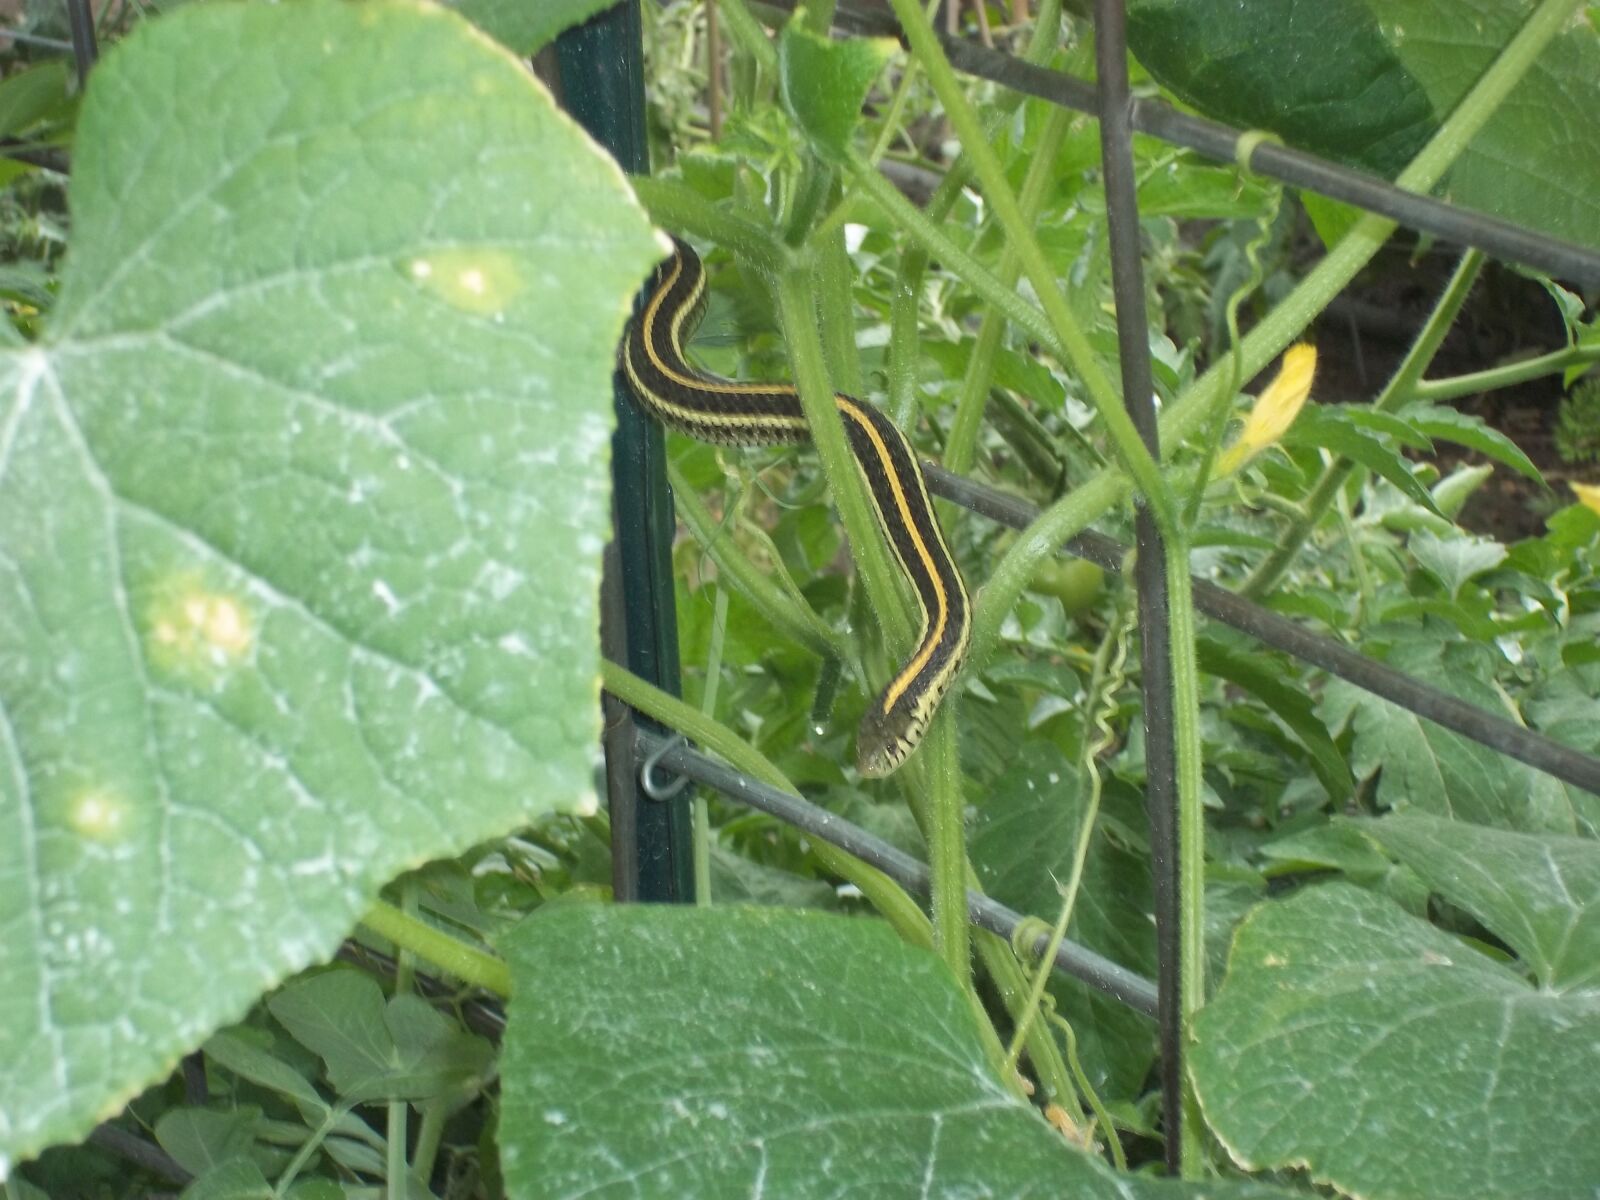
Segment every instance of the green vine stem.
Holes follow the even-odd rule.
[[[1600,363],[1600,342],[1576,346],[1528,359],[1462,375],[1418,382],[1412,390],[1414,398],[1432,402],[1452,400],[1460,397],[1508,387],[1576,367]]]
[[[995,361],[1006,325],[999,311],[990,309],[985,312],[965,374],[943,456],[945,468],[963,475],[970,471],[975,455],[978,435],[995,371]],[[1036,223],[1048,190],[1055,183],[1058,153],[1075,116],[1070,110],[1056,106],[1050,110],[1030,160],[1017,200],[1023,216],[1031,224]],[[1007,240],[995,273],[1003,286],[1014,288],[1022,266],[1014,243]]]
[[[974,940],[978,958],[998,993],[1013,1022],[1020,1022],[1028,1009],[1029,976],[1007,940],[985,930],[978,930]],[[1047,1094],[1076,1115],[1082,1115],[1069,1069],[1055,1040],[1045,1027],[1036,1026],[1027,1033],[1026,1042],[1030,1064]],[[975,875],[969,875],[969,890],[979,890]],[[1007,1055],[1003,1045],[1000,1049],[1002,1065]],[[1004,1076],[1009,1079],[1015,1075],[1007,1069]]]
[[[1455,321],[1480,272],[1485,258],[1481,252],[1471,249],[1464,254],[1409,351],[1372,404],[1377,411],[1392,411],[1414,398],[1417,385]],[[1352,460],[1341,459],[1326,465],[1303,505],[1303,515],[1294,521],[1241,587],[1240,594],[1254,599],[1268,592],[1299,553],[1324,516],[1356,466]]]
[[[1169,592],[1167,619],[1171,644],[1174,738],[1177,806],[1176,845],[1178,860],[1179,945],[1179,1003],[1185,1035],[1192,1029],[1193,1018],[1206,1003],[1206,959],[1204,905],[1205,824],[1203,801],[1203,743],[1199,711],[1199,674],[1196,652],[1197,627],[1193,599],[1186,531],[1179,530],[1176,536],[1163,538],[1164,562]],[[1203,1133],[1205,1126],[1192,1079],[1184,1075],[1182,1100],[1184,1111],[1180,1147],[1180,1162],[1184,1178],[1200,1178],[1205,1166]]]
[[[953,688],[943,701],[927,735],[924,756],[929,766],[928,832],[932,906],[935,945],[964,988],[971,985],[969,916],[967,906],[967,858],[965,846],[965,808],[955,712],[959,706],[959,692]]]
[[[380,899],[363,917],[361,923],[366,929],[466,983],[505,1000],[511,998],[512,984],[510,973],[504,962],[492,954],[458,939]]]
[[[755,61],[762,72],[769,78],[776,79],[778,71],[777,51],[760,23],[750,12],[743,0],[719,0],[719,12],[733,39],[743,51]]]
[[[743,553],[726,527],[716,520],[673,462],[668,465],[668,476],[677,514],[706,555],[716,565],[720,579],[750,602],[774,628],[821,658],[848,659],[844,638]]]
[[[1228,298],[1225,308],[1225,323],[1229,338],[1229,358],[1231,368],[1226,385],[1217,391],[1216,399],[1201,437],[1200,460],[1188,489],[1189,499],[1185,513],[1185,524],[1191,527],[1198,516],[1215,459],[1221,445],[1234,399],[1243,381],[1238,314],[1242,302],[1260,287],[1265,273],[1259,254],[1270,239],[1280,211],[1284,189],[1280,186],[1270,189],[1270,207],[1257,218],[1255,233],[1246,244],[1244,253],[1250,272]]]
[[[1171,537],[1177,533],[1177,515],[1171,493],[1155,461],[1146,448],[1118,394],[1067,303],[1031,227],[1020,208],[997,156],[987,141],[978,118],[930,26],[912,0],[890,0],[905,35],[922,66],[973,167],[987,199],[1006,234],[1056,336],[1054,340],[1067,352],[1063,362],[1077,373],[1123,466],[1137,485],[1163,535]]]
[[[838,389],[850,395],[859,397],[863,395],[863,377],[857,344],[854,304],[854,269],[845,245],[843,227],[825,232],[817,231],[809,240],[816,268],[817,308],[823,342],[832,381]]]
[[[1009,1051],[1010,1060],[1015,1062],[1051,972],[1054,958],[1070,924],[1098,817],[1103,783],[1096,759],[1115,743],[1115,733],[1108,720],[1115,714],[1115,696],[1126,680],[1123,669],[1131,626],[1132,607],[1124,601],[1096,651],[1083,706],[1085,729],[1079,775],[1088,783],[1067,883],[1060,886],[1062,906],[1045,952],[1040,956],[1027,1016],[1019,1024]]]
[[[451,1115],[453,1108],[449,1097],[437,1097],[422,1103],[421,1108],[421,1117],[414,1147],[411,1175],[415,1180],[426,1181],[431,1179],[444,1132],[447,1118]],[[419,1185],[418,1192],[426,1185]]]
[[[694,789],[691,808],[691,818],[695,904],[700,907],[711,907],[713,902],[713,887],[711,871],[712,832],[708,800],[704,789]],[[715,597],[710,642],[706,656],[705,679],[700,706],[701,712],[709,717],[714,716],[720,681],[729,607],[728,589],[719,583],[715,585]]]

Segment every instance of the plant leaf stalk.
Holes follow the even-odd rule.
[[[1532,358],[1479,371],[1440,379],[1419,381],[1412,390],[1414,398],[1431,401],[1446,401],[1465,396],[1512,386],[1574,367],[1600,363],[1600,343],[1574,346]]]
[[[969,473],[975,456],[977,439],[995,371],[995,362],[1005,328],[1003,316],[993,308],[985,312],[963,382],[942,460],[948,469],[963,474]],[[1051,107],[1018,194],[1018,206],[1029,225],[1036,223],[1048,190],[1055,180],[1056,162],[1062,142],[1076,115],[1063,107]],[[1008,240],[995,271],[1000,284],[1013,289],[1022,267],[1015,244]]]
[[[505,963],[496,956],[452,936],[384,901],[380,901],[362,917],[361,925],[392,943],[403,952],[408,952],[462,981],[505,1000],[510,998],[512,989],[510,972]]]

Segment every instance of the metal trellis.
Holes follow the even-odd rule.
[[[1132,172],[1131,137],[1136,130],[1227,162],[1236,159],[1258,173],[1344,201],[1402,224],[1585,284],[1600,285],[1600,253],[1408,191],[1373,176],[1275,143],[1251,139],[1239,155],[1243,132],[1129,94],[1123,0],[1096,0],[1098,83],[1093,85],[945,33],[940,40],[956,69],[1100,118],[1124,396],[1152,454],[1157,452],[1139,250],[1138,214]],[[1139,512],[1136,570],[1141,617],[1149,802],[1155,863],[1160,987],[1069,943],[1056,958],[1055,967],[1148,1014],[1160,1011],[1168,1164],[1175,1167],[1181,1128],[1182,1037],[1177,978],[1175,843],[1166,588],[1159,542],[1147,513]],[[1490,748],[1600,795],[1600,760],[1455,698],[1201,579],[1192,582],[1197,609],[1261,641]],[[778,791],[651,731],[639,730],[625,749],[776,818],[868,861],[914,892],[927,894],[927,868],[823,810]],[[1020,530],[1039,514],[1026,502],[925,463],[932,490],[970,509]],[[1129,549],[1101,535],[1086,531],[1064,548],[1114,571],[1123,568]],[[972,921],[1009,937],[1017,919],[985,896],[970,893]],[[834,25],[856,31],[899,34],[891,19],[840,8]]]

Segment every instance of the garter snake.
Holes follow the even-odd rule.
[[[863,775],[880,776],[896,770],[918,745],[936,708],[960,670],[971,639],[970,599],[932,508],[919,462],[906,438],[886,415],[843,392],[833,398],[883,533],[912,586],[921,614],[921,629],[915,651],[865,713],[857,734],[857,764]],[[810,442],[810,428],[794,385],[775,383],[744,383],[716,377],[689,364],[682,345],[704,314],[707,275],[697,253],[684,242],[674,238],[674,253],[658,268],[643,306],[625,334],[621,353],[623,369],[638,400],[665,425],[704,442],[739,445],[769,445]]]

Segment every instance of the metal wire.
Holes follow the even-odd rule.
[[[661,767],[687,777],[732,799],[764,812],[871,865],[914,894],[928,896],[931,884],[928,866],[851,823],[796,796],[781,791],[733,769],[669,737],[640,728],[636,735],[636,755],[655,758]],[[1065,940],[1057,951],[1053,967],[1145,1015],[1155,1016],[1158,990],[1153,982],[1080,945]],[[969,919],[976,925],[1010,940],[1023,916],[977,891],[967,892]],[[1043,953],[1051,939],[1046,931],[1033,944],[1034,953]]]
[[[1195,606],[1202,613],[1465,737],[1575,786],[1600,796],[1600,757],[1567,746],[1441,691],[1238,596],[1210,582],[1197,579],[1193,583]],[[924,471],[931,492],[1016,530],[1026,528],[1039,514],[1039,509],[1026,501],[924,462]],[[1068,541],[1063,549],[1113,572],[1124,570],[1131,548],[1103,535],[1087,531]]]
[[[10,29],[0,28],[0,42],[7,41],[59,51],[71,51],[73,47],[71,42],[45,36],[28,33]]]
[[[1588,287],[1600,287],[1600,251],[1524,229],[1506,220],[1401,189],[1379,177],[1264,140],[1253,148],[1246,162],[1249,170],[1392,219],[1406,227],[1480,250],[1502,260],[1524,264]],[[944,48],[953,65],[964,72],[1059,105],[1099,116],[1094,87],[1073,77],[958,38],[944,38]],[[1132,129],[1223,162],[1235,162],[1243,132],[1215,121],[1182,113],[1160,100],[1133,99],[1129,115]]]
[[[1179,1171],[1185,1050],[1181,988],[1181,858],[1175,735],[1176,726],[1169,583],[1165,540],[1147,504],[1140,503],[1136,512],[1136,536],[1139,552],[1135,567],[1145,735],[1146,810],[1150,836],[1157,947],[1159,999],[1158,1019],[1165,1158],[1170,1173]],[[1123,398],[1129,414],[1152,458],[1160,462],[1159,434],[1149,353],[1148,328],[1132,138],[1125,9],[1120,0],[1095,0],[1095,33],[1102,169]]]
[[[79,88],[86,86],[88,76],[97,59],[98,55],[94,16],[88,0],[65,0],[70,24],[72,46]]]

